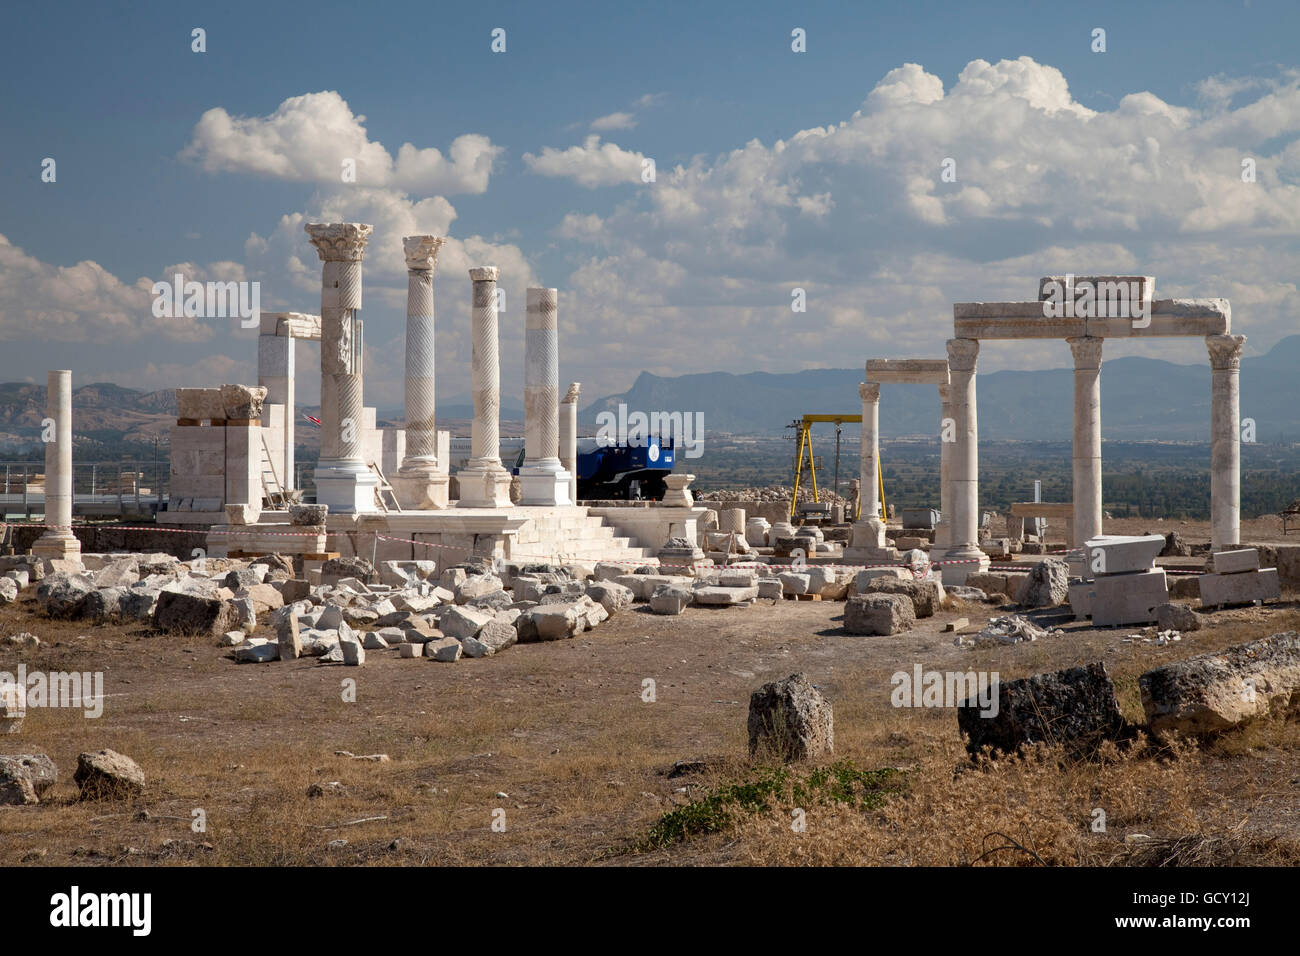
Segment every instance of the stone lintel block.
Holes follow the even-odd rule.
[[[1271,568],[1230,574],[1216,573],[1204,574],[1199,577],[1201,607],[1211,607],[1280,599],[1280,580],[1277,570]]]
[[[950,383],[949,365],[947,359],[872,359],[865,362],[866,379],[867,383],[888,384],[923,384],[946,385]]]
[[[1260,559],[1258,550],[1253,548],[1216,552],[1213,556],[1213,569],[1216,574],[1230,574],[1248,571],[1256,571],[1260,569]]]
[[[1135,536],[1113,536],[1101,535],[1085,542],[1085,559],[1084,564],[1085,576],[1117,574],[1149,570],[1155,566],[1155,560],[1166,545],[1163,535]]]

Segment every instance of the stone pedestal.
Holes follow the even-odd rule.
[[[436,409],[435,320],[433,280],[437,253],[444,240],[436,235],[405,236],[403,242],[408,275],[405,383],[405,456],[397,472],[389,478],[399,503],[404,510],[434,510],[448,507],[449,476],[440,469],[437,453]]]
[[[472,384],[474,408],[471,454],[467,467],[457,474],[461,496],[458,507],[501,508],[514,507],[510,497],[511,474],[503,467],[500,458],[499,421],[500,393],[500,371],[498,353],[498,318],[496,285],[499,274],[498,267],[480,267],[469,270],[472,283]]]
[[[1241,335],[1213,335],[1205,337],[1212,368],[1211,434],[1211,542],[1213,551],[1229,550],[1240,542],[1240,436],[1239,375],[1241,354],[1246,338]]]
[[[309,224],[305,227],[322,262],[321,347],[321,403],[322,437],[321,455],[315,473],[318,502],[329,505],[332,513],[362,513],[378,511],[376,497],[378,479],[362,456],[363,410],[363,324],[356,314],[362,305],[362,259],[373,226],[359,223]]]
[[[50,370],[47,375],[47,417],[53,420],[53,440],[45,442],[45,523],[49,528],[32,544],[32,554],[42,558],[58,560],[80,560],[81,546],[72,529],[73,499],[73,481],[71,415],[71,370]]]

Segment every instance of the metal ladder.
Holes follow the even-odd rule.
[[[391,510],[402,514],[402,509],[393,488],[380,468],[375,462],[371,461],[368,465],[380,479],[375,491],[376,501],[381,511],[388,514]],[[392,508],[390,509],[384,498],[385,493],[389,495],[392,501]]]
[[[284,488],[278,476],[266,439],[265,432],[259,429],[262,455],[261,482],[263,496],[271,505],[274,510],[287,510],[287,499]]]

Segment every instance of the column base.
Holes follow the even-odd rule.
[[[429,474],[418,470],[405,475],[400,471],[389,479],[400,506],[405,510],[413,510],[417,511],[446,509],[449,505],[449,475],[438,473]]]
[[[48,532],[39,538],[32,544],[31,551],[32,555],[48,560],[66,560],[80,562],[81,546],[79,539],[69,533]]]
[[[361,462],[335,459],[322,459],[315,468],[316,503],[328,505],[330,513],[373,513],[380,510],[376,498],[379,481],[378,476]]]
[[[480,470],[465,469],[457,473],[461,496],[457,503],[458,507],[492,508],[497,509],[515,507],[510,496],[511,474],[498,465],[498,469]]]
[[[543,467],[531,468],[526,466],[520,470],[521,498],[519,504],[525,506],[541,506],[552,507],[573,505],[570,496],[570,473],[561,469],[556,470]]]

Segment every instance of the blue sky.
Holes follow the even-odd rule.
[[[0,168],[0,379],[40,379],[46,367],[72,367],[78,383],[106,378],[143,388],[252,379],[253,336],[220,319],[159,326],[139,281],[167,278],[178,264],[192,277],[260,280],[264,307],[317,312],[319,268],[300,224],[326,214],[376,224],[367,271],[367,399],[385,407],[399,402],[405,280],[396,246],[403,230],[447,233],[437,279],[441,398],[463,397],[468,382],[468,264],[501,264],[508,306],[502,317],[505,379],[521,364],[523,286],[540,283],[561,289],[562,378],[583,381],[585,399],[621,389],[643,368],[662,374],[858,366],[868,357],[941,356],[954,300],[1031,297],[1037,276],[1053,271],[1155,273],[1158,294],[1229,296],[1252,353],[1297,330],[1300,116],[1295,47],[1300,17],[1294,2],[1057,5],[991,4],[604,4],[47,4],[7,11]],[[1065,365],[1064,344],[990,350],[981,367]],[[1124,352],[1203,361],[1200,342],[1123,346]],[[351,146],[376,159],[348,186],[331,171]],[[1243,192],[1238,158],[1255,158],[1259,179]],[[808,289],[809,313],[790,314],[790,288]],[[942,158],[956,159],[958,182],[939,182]],[[40,182],[42,158],[57,159],[57,183]],[[655,159],[656,183],[636,178],[642,157]],[[807,53],[791,52],[792,28],[807,30]],[[191,28],[206,29],[206,53],[191,52]],[[494,27],[506,29],[506,53],[489,50]],[[1106,29],[1106,53],[1091,51],[1093,28]],[[410,143],[414,161],[403,168],[398,148]]]

